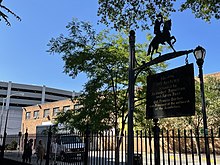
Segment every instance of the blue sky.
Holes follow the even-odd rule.
[[[22,18],[21,22],[17,21],[12,15],[8,15],[12,26],[10,27],[6,26],[4,22],[0,20],[0,52],[1,56],[0,65],[0,81],[10,81],[18,83],[41,85],[45,85],[49,87],[78,91],[82,90],[86,78],[82,75],[75,79],[70,78],[69,76],[63,73],[63,68],[64,64],[60,55],[51,55],[45,51],[48,49],[47,44],[52,37],[57,37],[59,34],[67,32],[65,26],[74,17],[78,18],[79,20],[88,21],[92,23],[98,31],[102,30],[105,26],[96,24],[98,19],[97,14],[98,4],[98,0],[40,0],[36,1],[32,0],[24,0],[14,1],[4,0],[3,4],[12,10]],[[172,28],[171,33],[178,39],[174,47],[177,51],[182,50],[194,49],[198,44],[206,48],[207,54],[204,65],[204,73],[206,74],[220,71],[219,63],[220,59],[220,51],[219,47],[220,35],[220,24],[219,20],[214,20],[210,23],[207,23],[199,19],[195,19],[194,15],[189,11],[181,13],[176,13],[171,16],[172,22]],[[185,57],[180,57],[170,61],[168,61],[170,69],[185,64]],[[138,42],[142,43],[146,42],[146,33],[149,33],[153,31],[138,31],[136,34],[136,38]],[[189,62],[196,62],[192,54],[191,53],[189,56]],[[197,68],[195,63],[195,74],[197,74]]]

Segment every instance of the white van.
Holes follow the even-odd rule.
[[[84,158],[85,152],[85,143],[83,143],[82,139],[79,135],[75,134],[65,133],[61,131],[58,133],[62,133],[63,134],[58,134],[53,136],[52,138],[51,149],[51,156],[62,160],[63,161],[73,159],[79,160],[80,158],[81,160]],[[43,145],[45,148],[46,149],[48,137],[48,133],[49,127],[52,125],[38,125],[40,126],[36,126],[36,142],[37,144],[39,140],[42,140]]]
[[[56,154],[58,158],[59,158],[63,161],[75,159],[76,160],[82,160],[84,158],[85,152],[85,143],[84,143],[79,135],[71,134],[67,134],[69,135],[61,135],[57,137],[58,139],[56,140],[57,144],[57,150]]]

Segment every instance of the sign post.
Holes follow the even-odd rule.
[[[134,110],[135,84],[135,80],[137,77],[143,70],[150,69],[150,66],[172,59],[179,57],[183,55],[187,55],[186,61],[187,65],[173,70],[161,73],[154,75],[148,76],[147,81],[147,111],[146,115],[147,119],[153,119],[154,123],[154,129],[153,127],[154,135],[155,163],[155,165],[160,165],[160,150],[159,137],[160,129],[158,123],[158,118],[185,116],[195,115],[195,90],[193,64],[188,64],[188,54],[192,53],[194,50],[176,51],[173,45],[176,41],[176,38],[170,34],[171,27],[172,25],[171,20],[167,20],[163,21],[163,17],[160,13],[157,17],[154,28],[154,32],[155,36],[150,43],[148,48],[147,55],[150,55],[150,61],[146,63],[142,61],[142,64],[137,67],[135,65],[137,62],[135,58],[135,32],[132,30],[130,31],[129,42],[130,49],[129,66],[128,100],[128,128],[127,165],[133,165],[134,147],[133,117]],[[164,44],[166,43],[169,45],[173,51],[173,52],[162,55],[158,50],[160,44]],[[159,56],[153,59],[154,52],[158,53]],[[160,29],[163,23],[163,30]]]
[[[128,105],[129,109],[128,116],[128,151],[128,155],[127,159],[128,165],[133,165],[134,149],[134,138],[133,125],[133,121],[134,103],[134,93],[135,75],[135,70],[134,72],[135,64],[135,33],[134,31],[130,31],[129,41],[130,47],[130,51],[129,68],[129,89],[128,94],[129,92]]]

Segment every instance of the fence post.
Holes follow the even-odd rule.
[[[45,165],[49,165],[49,160],[50,156],[49,158],[50,152],[51,141],[52,135],[52,130],[50,129],[52,129],[50,125],[49,129],[48,134],[47,149],[46,157],[46,161]]]
[[[160,129],[158,125],[158,119],[153,119],[154,125],[153,129],[154,133],[154,151],[155,165],[160,165],[160,148],[159,137]]]
[[[88,124],[87,122],[86,128],[86,132],[85,145],[85,150],[84,161],[84,165],[87,165],[88,164],[88,160],[89,146],[89,135],[90,133]]]
[[[119,165],[119,152],[120,148],[119,139],[119,131],[117,127],[116,126],[115,133],[115,165]]]
[[[25,162],[26,157],[25,159],[26,155],[25,151],[26,153],[26,150],[27,146],[26,148],[27,144],[28,138],[28,134],[27,130],[29,129],[26,129],[24,141],[24,145],[22,157],[22,161]]]

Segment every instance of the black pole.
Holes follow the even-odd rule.
[[[52,130],[50,129],[52,129],[51,125],[50,125],[48,133],[48,136],[47,147],[46,160],[45,165],[49,165],[49,160],[50,150],[51,142],[52,134]]]
[[[85,145],[85,150],[84,161],[84,165],[87,165],[88,164],[88,160],[89,146],[89,133],[90,135],[89,128],[88,124],[87,122],[86,131]]]
[[[24,163],[26,159],[26,154],[27,150],[26,152],[28,138],[28,132],[27,131],[29,130],[26,129],[24,141],[24,145],[22,159]]]
[[[28,132],[27,131],[29,130],[26,129],[24,142],[24,149],[26,147],[28,139]]]
[[[129,91],[129,95],[128,106],[129,110],[128,115],[128,145],[127,150],[128,148],[127,154],[128,152],[127,160],[127,164],[129,165],[133,165],[134,149],[134,138],[133,125],[133,121],[134,103],[134,93],[135,75],[135,70],[134,72],[135,64],[135,33],[132,29],[130,32],[129,40],[130,50],[129,68],[129,86],[128,84]]]
[[[153,119],[154,125],[153,129],[154,135],[154,151],[155,165],[160,165],[160,148],[159,137],[160,129],[158,125],[158,119]]]
[[[115,154],[115,165],[119,165],[119,148],[120,150],[119,141],[119,131],[117,127],[115,127],[115,149],[116,147]]]
[[[199,72],[200,86],[201,95],[202,103],[202,109],[203,119],[204,131],[205,145],[206,157],[207,165],[211,165],[210,158],[210,150],[209,148],[208,133],[207,121],[206,108],[205,96],[204,89],[204,84],[203,75],[203,71],[202,66],[203,68],[203,62],[205,62],[201,59],[200,59],[196,61],[198,62],[197,63],[199,68]]]

